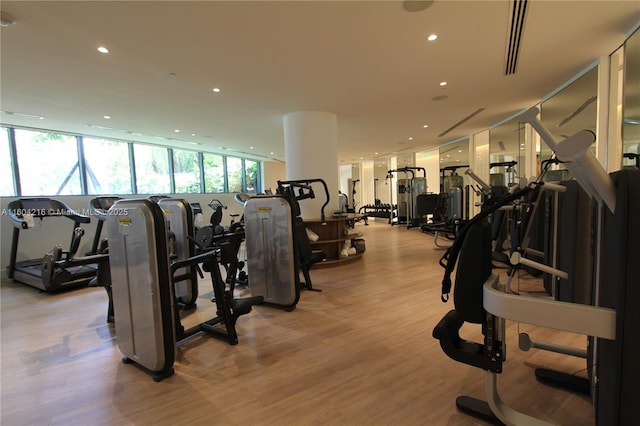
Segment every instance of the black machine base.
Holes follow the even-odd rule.
[[[128,357],[124,356],[121,361],[125,364],[130,364],[134,365],[142,370],[147,373],[150,374],[154,382],[159,382],[173,375],[175,371],[173,367],[166,370],[160,371],[151,371],[143,366],[135,362]]]
[[[504,425],[493,413],[488,403],[484,401],[468,396],[460,396],[456,398],[456,407],[463,413],[495,425],[502,426]]]
[[[541,383],[562,388],[571,391],[589,396],[591,394],[590,389],[590,383],[588,379],[574,376],[569,374],[542,368],[535,369],[535,376]]]

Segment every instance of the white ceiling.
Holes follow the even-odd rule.
[[[534,104],[603,55],[613,53],[640,19],[640,1],[529,1],[516,74],[506,76],[504,71],[511,1],[442,1],[418,12],[407,12],[400,1],[37,1],[2,1],[1,8],[15,17],[15,24],[1,29],[1,123],[171,145],[187,149],[246,153],[258,158],[285,161],[282,116],[293,111],[320,110],[337,114],[339,160],[347,163],[432,147],[482,130]],[[481,107],[485,110],[442,137],[438,135]],[[96,51],[102,44],[111,50],[107,56]],[[433,43],[425,39],[432,32],[440,37]],[[433,101],[444,94],[445,100]],[[45,117],[40,119],[19,114]]]

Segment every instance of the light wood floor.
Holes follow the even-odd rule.
[[[371,220],[370,225],[357,224],[365,233],[367,251],[361,260],[342,267],[312,270],[313,284],[323,292],[303,292],[300,303],[292,313],[260,305],[237,321],[240,342],[236,347],[210,337],[199,337],[180,347],[174,375],[158,384],[135,366],[122,364],[113,329],[105,323],[107,294],[101,289],[83,289],[56,295],[43,294],[27,286],[4,281],[1,288],[1,422],[3,426],[26,425],[447,425],[485,424],[456,411],[455,397],[464,394],[484,398],[484,371],[449,360],[431,335],[434,326],[453,305],[440,302],[440,283],[443,271],[437,262],[443,251],[434,248],[433,237],[414,229],[395,227]],[[524,325],[508,324],[508,357],[499,384],[503,399],[517,409],[559,425],[591,425],[595,423],[590,398],[539,384],[534,377],[534,367],[545,366],[584,375],[585,360],[539,351],[521,352],[517,347],[517,330],[529,332],[535,339],[559,342],[585,348],[585,337]],[[204,296],[198,300],[198,312],[207,318],[205,309],[213,305]],[[479,331],[465,324],[464,337],[477,338]],[[202,295],[212,289],[202,282]]]

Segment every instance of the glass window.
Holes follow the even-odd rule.
[[[197,152],[173,149],[174,174],[175,190],[176,193],[197,193],[201,192],[200,175],[200,167]]]
[[[254,161],[249,160],[245,160],[245,188],[246,192],[257,192],[259,184],[258,180],[259,174],[259,163]]]
[[[85,161],[85,166],[87,177],[87,188],[88,194],[132,194],[130,167],[128,149],[128,145],[126,142],[89,138],[84,138],[83,142]]]
[[[221,193],[225,191],[224,182],[224,171],[223,156],[205,153],[203,154],[204,174],[204,186],[205,184],[204,192],[209,193]]]
[[[170,181],[168,155],[168,150],[163,147],[138,144],[134,144],[134,151],[137,193],[142,194],[165,194],[170,192]]]
[[[11,158],[9,146],[9,136],[7,128],[0,128],[0,196],[16,196],[13,183],[13,175],[11,163]]]
[[[27,196],[50,195],[81,195],[81,189],[78,163],[77,142],[76,137],[72,136],[19,129],[15,129],[15,133],[18,167],[20,174],[20,181],[22,195]]]
[[[242,169],[242,160],[239,158],[231,157],[227,157],[227,166],[228,188],[228,192],[233,193],[243,192],[242,177],[243,172]]]

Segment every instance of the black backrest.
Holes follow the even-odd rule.
[[[212,214],[211,213],[210,220],[210,224],[214,227],[215,227],[221,224],[223,214],[222,210],[222,206],[217,206]]]
[[[454,299],[455,309],[466,322],[480,324],[485,321],[485,311],[483,307],[483,285],[491,273],[491,255],[492,247],[490,224],[485,220],[472,225],[467,231],[459,253],[454,288]]]
[[[433,221],[443,221],[449,219],[447,211],[448,209],[448,203],[449,193],[442,193],[438,194],[438,198],[435,207],[433,211]]]
[[[313,251],[306,231],[306,226],[301,217],[295,217],[293,225],[294,243],[297,247],[301,262],[307,262],[311,257]]]
[[[416,209],[419,217],[422,217],[426,215],[433,214],[437,207],[439,198],[439,194],[429,193],[431,194],[421,194],[417,195],[416,200]]]

